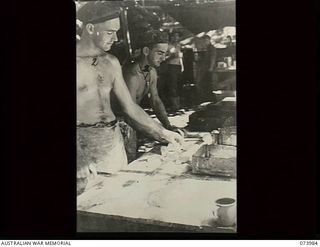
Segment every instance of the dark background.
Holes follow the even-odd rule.
[[[175,6],[170,4],[161,4],[162,9],[171,16],[177,20],[180,21],[183,26],[188,28],[192,33],[196,34],[200,33],[204,31],[207,32],[211,30],[215,30],[227,26],[235,26],[236,21],[235,18],[235,6],[234,2],[218,2],[210,4],[202,4],[198,5],[196,4]]]
[[[76,235],[76,185],[75,110],[76,95],[75,86],[75,10],[72,0],[62,3],[38,1],[6,2],[1,7],[2,28],[1,39],[1,157],[0,188],[1,192],[0,225],[0,239],[72,239],[76,238],[183,239],[319,239],[319,222],[317,216],[316,179],[319,169],[316,165],[316,98],[319,94],[319,86],[316,82],[319,77],[319,65],[316,33],[319,33],[319,21],[316,17],[320,7],[313,2],[297,2],[286,0],[275,3],[237,0],[237,22],[238,130],[238,234],[231,236],[207,234],[177,234],[135,233],[88,235]]]

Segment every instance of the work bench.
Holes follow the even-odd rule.
[[[236,179],[192,174],[190,167],[190,162],[179,162],[167,160],[160,153],[160,145],[156,147],[128,165],[126,169],[114,175],[99,174],[94,181],[89,182],[88,189],[77,198],[77,227],[79,232],[203,232],[236,233],[236,226],[228,227],[218,227],[212,212],[217,209],[215,201],[220,198],[227,197],[236,198]],[[182,160],[185,160],[197,150],[202,143],[198,140],[188,142],[187,146],[188,150]]]

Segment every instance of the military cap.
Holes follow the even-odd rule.
[[[120,11],[120,6],[119,2],[115,1],[92,1],[94,2],[89,2],[84,5],[78,10],[77,14],[77,18],[82,22],[86,24],[90,23],[95,24],[103,22],[119,17]]]
[[[141,48],[144,47],[148,46],[152,46],[159,43],[168,43],[168,35],[166,32],[162,32],[157,30],[150,30],[146,32],[143,32],[138,39],[137,44],[138,42],[137,46]]]

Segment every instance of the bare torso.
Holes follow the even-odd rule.
[[[147,74],[146,72],[142,72],[140,68],[138,63],[134,63],[129,65],[124,68],[125,72],[124,75],[126,83],[133,83],[135,84],[133,88],[134,88],[136,97],[135,98],[135,102],[139,105],[142,100],[149,92],[151,84],[154,83],[157,78],[157,75],[155,70],[153,67]],[[132,91],[132,87],[129,86],[131,85],[127,85],[131,88]]]
[[[181,60],[179,56],[179,53],[181,53],[181,45],[179,44],[169,44],[169,45],[168,49],[171,54],[175,54],[173,55],[175,56],[167,60],[167,63],[171,65],[181,65]]]
[[[103,121],[104,122],[114,121],[115,117],[110,106],[110,92],[113,87],[113,83],[114,79],[112,73],[112,66],[107,55],[98,57],[93,65],[94,61],[92,57],[77,57],[77,124],[81,123],[92,124]]]

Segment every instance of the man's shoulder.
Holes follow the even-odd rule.
[[[126,76],[127,75],[133,76],[138,75],[139,69],[139,67],[137,63],[135,62],[129,62],[125,64],[124,64],[123,68],[123,72]]]
[[[114,67],[115,68],[121,68],[120,62],[119,61],[117,57],[111,54],[108,53],[102,56],[102,62],[105,63],[105,64],[110,66],[110,65]]]
[[[85,63],[85,58],[80,56],[77,56],[76,59],[77,64]]]
[[[127,62],[123,64],[123,69],[130,70],[131,70],[136,66],[136,62],[134,61],[127,61]]]
[[[157,70],[155,68],[151,67],[150,72],[150,76],[151,78],[156,80],[157,78]]]

